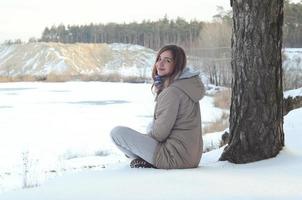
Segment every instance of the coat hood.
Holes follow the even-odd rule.
[[[191,98],[194,102],[199,102],[197,101],[201,100],[204,95],[205,91],[204,86],[199,76],[200,72],[198,71],[194,71],[190,68],[186,68],[177,76],[176,77],[174,81],[171,85],[172,87],[176,87],[183,91],[183,92]]]

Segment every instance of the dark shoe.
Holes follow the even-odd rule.
[[[130,167],[133,168],[156,168],[156,167],[144,160],[140,158],[137,158],[133,160],[130,162]]]

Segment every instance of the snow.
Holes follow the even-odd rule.
[[[301,70],[302,68],[302,48],[285,48],[283,51],[286,59],[284,60],[283,64],[283,68],[287,69],[291,69],[292,70],[297,69]]]
[[[216,119],[220,119],[220,118],[223,114],[223,110],[220,109],[216,107],[208,106],[203,106],[205,107],[201,107],[202,117],[202,121],[205,123],[215,122]],[[214,101],[212,97],[206,96],[201,100],[207,105],[213,105]]]
[[[36,83],[0,83],[0,127],[2,138],[0,142],[0,178],[0,200],[31,199],[59,200],[98,199],[222,199],[284,199],[297,200],[302,198],[302,143],[301,127],[302,121],[302,109],[293,110],[285,117],[284,128],[286,145],[277,157],[259,162],[238,165],[227,162],[217,161],[223,150],[219,149],[204,154],[198,168],[181,170],[137,169],[129,169],[129,160],[122,155],[112,143],[108,135],[111,129],[117,125],[129,126],[143,133],[152,118],[154,103],[149,84],[108,83],[94,82]],[[202,117],[204,121],[215,120],[205,111],[213,109],[212,100],[207,97],[201,101]],[[40,185],[37,187],[21,189],[24,177],[22,163],[23,158],[28,158],[30,166],[27,181],[34,186]],[[222,133],[204,136],[205,143],[215,143]]]
[[[284,97],[287,98],[290,96],[294,98],[294,97],[298,96],[302,96],[302,88],[298,88],[298,89],[289,90],[284,92]]]
[[[86,44],[70,44],[64,45],[56,43],[39,43],[33,44],[29,43],[27,44],[9,45],[0,45],[0,75],[7,75],[8,67],[11,76],[24,75],[39,75],[58,74],[73,75],[73,73],[84,74],[104,75],[113,74],[118,74],[123,77],[125,76],[136,77],[140,78],[145,77],[150,78],[153,63],[156,52],[143,46],[127,44],[100,44],[96,45]],[[124,71],[119,71],[120,67],[124,65]],[[30,66],[34,64],[34,68]]]
[[[4,62],[3,59],[4,58],[8,55],[14,50],[13,46],[10,46],[0,45],[0,59],[3,61],[0,63]]]
[[[113,43],[108,45],[113,52],[112,53],[113,59],[106,63],[102,71],[103,74],[118,74],[124,77],[142,77],[151,78],[151,73],[154,62],[154,57],[156,56],[156,52],[152,50],[139,45]]]
[[[0,130],[3,135],[0,141],[0,157],[5,159],[0,160],[0,192],[22,187],[22,181],[24,174],[24,156],[31,161],[31,168],[29,172],[31,177],[30,182],[34,185],[43,183],[48,176],[49,172],[55,170],[57,175],[70,170],[77,171],[89,166],[97,167],[126,160],[112,143],[109,137],[109,132],[114,126],[121,125],[128,126],[144,133],[148,125],[152,120],[154,105],[154,97],[151,91],[151,84],[108,83],[96,82],[76,82],[58,83],[20,82],[18,83],[0,83]],[[211,110],[216,110],[213,105],[210,97],[206,97],[200,102],[205,114],[203,118],[204,122],[215,121],[219,114],[212,115]],[[87,164],[88,157],[95,162]],[[216,143],[212,141],[208,144]]]
[[[299,126],[302,122],[302,109],[291,111],[285,119],[286,146],[276,158],[266,160],[248,164],[237,165],[226,162],[217,161],[222,150],[220,149],[204,154],[201,162],[199,168],[195,169],[178,170],[132,169],[129,168],[127,162],[123,162],[108,166],[108,168],[100,169],[94,171],[88,170],[83,172],[66,175],[51,180],[39,187],[35,188],[16,191],[2,194],[1,199],[46,199],[91,199],[191,199],[285,199],[297,200],[302,198],[302,193],[301,189],[302,185],[301,178],[302,157],[301,144],[301,129]]]
[[[217,149],[220,145],[221,140],[222,136],[224,133],[224,131],[220,132],[217,132],[209,134],[207,134],[203,135],[204,147],[204,151],[209,150]],[[228,131],[228,130],[229,129],[225,130]],[[206,149],[207,148],[209,149]]]
[[[117,43],[113,43],[108,45],[113,49],[111,50],[119,51],[123,49],[126,49],[132,51],[136,51],[145,49],[145,47],[138,45],[129,44]]]

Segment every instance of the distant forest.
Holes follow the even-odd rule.
[[[152,49],[157,50],[164,45],[170,43],[181,45],[187,50],[206,48],[225,48],[231,46],[232,18],[232,11],[224,11],[222,7],[217,7],[217,13],[213,18],[213,22],[205,22],[194,20],[188,22],[184,19],[180,17],[172,20],[166,16],[156,21],[146,20],[140,23],[135,22],[119,24],[117,23],[99,24],[79,25],[68,25],[60,24],[45,28],[42,33],[41,38],[30,38],[28,42],[50,42],[73,43],[128,43],[141,45]],[[283,47],[294,48],[302,48],[302,0],[298,3],[290,3],[289,0],[284,0],[284,15],[283,38]],[[14,41],[8,40],[4,43],[8,44],[23,43],[19,38]]]
[[[166,16],[164,18],[154,22],[148,21],[144,21],[141,23],[115,24],[117,23],[101,24],[94,24],[77,26],[75,25],[67,25],[67,27],[63,25],[53,26],[50,28],[46,27],[42,35],[41,41],[46,42],[51,42],[74,43],[80,42],[85,43],[128,43],[141,45],[155,50],[167,43],[175,43],[183,46],[190,47],[194,46],[194,42],[198,39],[203,22],[194,21],[188,22],[181,18],[174,20],[169,20]]]
[[[181,45],[187,49],[190,49],[205,46],[201,41],[203,37],[203,30],[208,33],[207,27],[212,29],[213,24],[217,26],[221,25],[221,29],[231,31],[232,15],[231,11],[225,12],[222,8],[218,8],[218,14],[214,16],[212,24],[194,20],[189,22],[181,18],[177,18],[176,20],[170,20],[167,16],[157,21],[144,21],[140,23],[132,22],[134,23],[120,24],[115,23],[103,24],[75,25],[66,25],[61,24],[57,26],[47,27],[45,28],[39,41],[48,42],[77,43],[128,43],[141,45],[152,49],[157,50],[166,43],[173,43]],[[283,47],[302,47],[302,1],[299,3],[290,3],[286,0],[284,7]],[[220,46],[230,46],[230,42],[227,41]],[[232,33],[226,33],[229,37]],[[226,29],[225,26],[229,26],[231,27]],[[219,30],[218,26],[215,30]],[[217,33],[213,33],[213,35],[217,35]],[[224,37],[222,34],[220,37]]]

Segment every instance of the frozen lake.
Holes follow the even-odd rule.
[[[24,160],[25,158],[36,175],[49,171],[58,171],[63,168],[75,168],[76,164],[75,158],[82,158],[81,163],[92,163],[96,166],[113,163],[125,159],[112,143],[109,134],[111,129],[118,125],[128,126],[141,132],[145,132],[147,126],[152,119],[154,106],[154,97],[151,91],[151,84],[110,83],[100,82],[77,82],[55,83],[27,82],[17,83],[0,83],[0,131],[1,135],[0,146],[0,177],[0,188],[6,188],[9,181],[14,182],[11,178],[14,174],[18,174],[20,178],[24,172]],[[213,121],[221,115],[221,110],[212,107],[212,98],[206,96],[201,102],[201,106],[203,122]],[[70,165],[72,159],[74,164]]]

